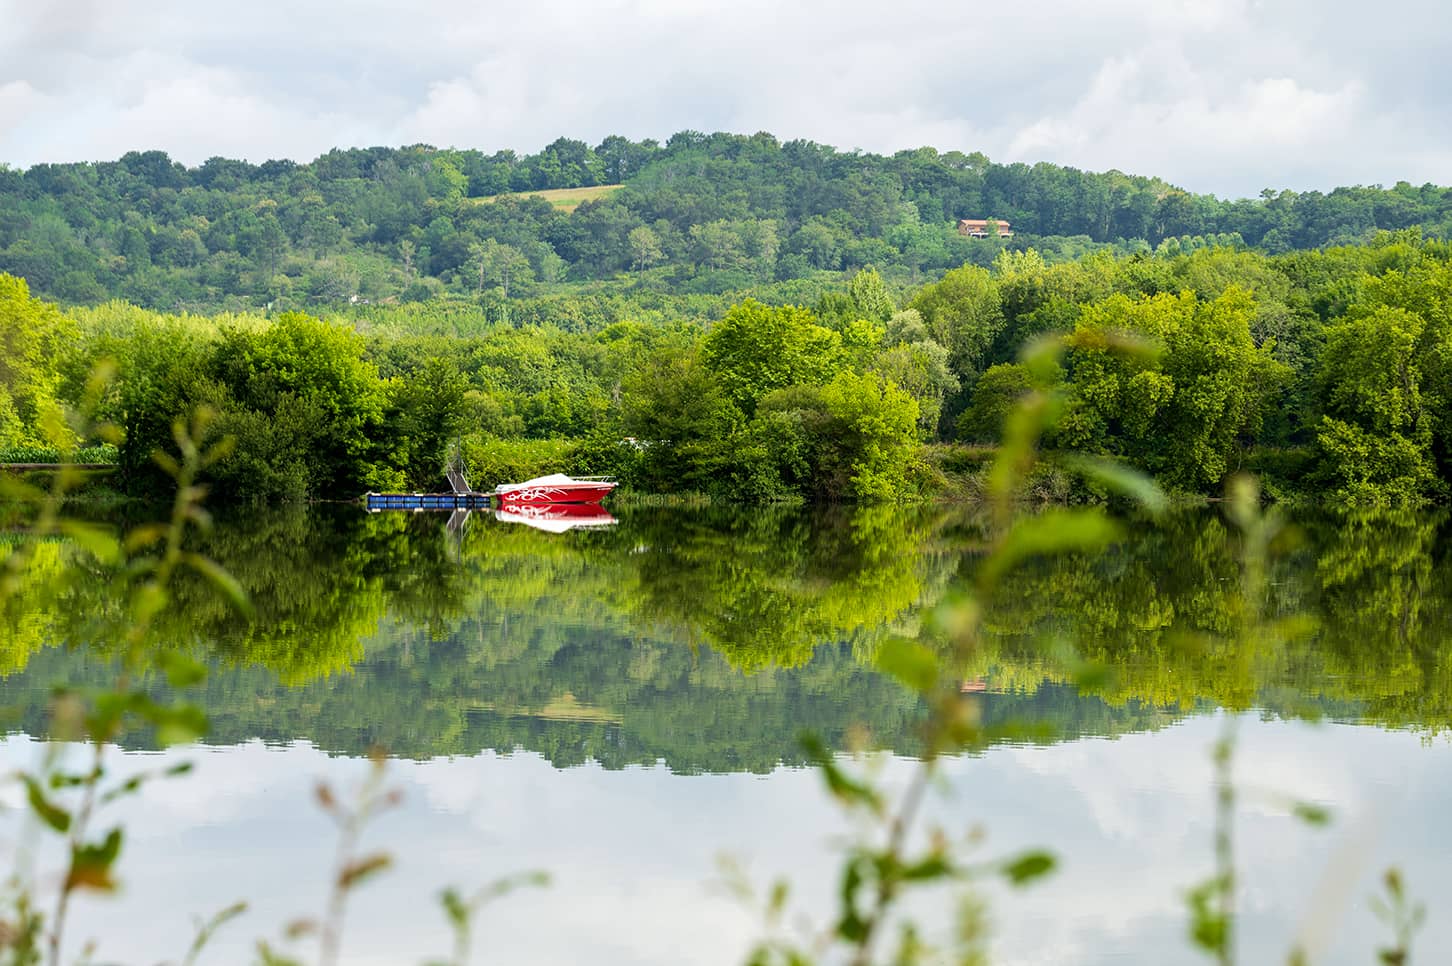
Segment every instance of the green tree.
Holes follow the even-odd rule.
[[[925,438],[932,438],[937,432],[945,398],[959,390],[960,384],[949,368],[947,350],[932,340],[923,340],[910,343],[901,343],[881,352],[870,367],[912,397],[917,404],[919,411],[918,423],[920,432]]]
[[[870,502],[900,500],[914,490],[914,477],[921,465],[922,447],[917,435],[918,405],[909,394],[878,374],[843,371],[823,386],[798,385],[778,390],[762,398],[758,418],[789,419],[802,427],[809,466],[808,483],[818,498]]]
[[[848,294],[860,318],[886,325],[897,308],[881,277],[874,267],[870,266],[859,271],[853,276],[848,285]]]
[[[688,233],[691,245],[692,257],[698,265],[713,271],[741,268],[749,258],[738,225],[723,219],[691,226]]]
[[[628,236],[628,242],[630,247],[632,268],[637,272],[642,271],[664,260],[665,256],[661,248],[659,238],[649,226],[641,225],[631,230]]]
[[[840,335],[818,324],[810,310],[793,306],[771,307],[749,299],[730,310],[710,331],[703,344],[703,356],[707,366],[717,375],[730,398],[747,414],[754,412],[757,402],[764,394],[786,386],[820,384],[829,380],[842,361],[843,353]]]
[[[263,330],[228,329],[217,349],[212,366],[218,380],[227,388],[232,402],[220,420],[219,430],[237,435],[236,454],[217,468],[220,483],[234,492],[264,497],[270,487],[257,485],[282,470],[294,497],[300,484],[304,493],[352,496],[363,490],[401,485],[400,473],[392,467],[384,421],[385,388],[374,365],[363,358],[363,339],[348,329],[298,313],[283,313]]]
[[[0,446],[34,445],[74,442],[73,437],[59,418],[60,357],[67,352],[75,337],[75,326],[53,306],[31,295],[26,280],[0,273]]]
[[[1254,346],[1249,327],[1254,314],[1254,300],[1242,290],[1230,289],[1212,302],[1200,303],[1193,294],[1161,295],[1135,300],[1120,294],[1083,308],[1070,342],[1070,401],[1056,438],[1066,447],[1125,456],[1175,486],[1198,490],[1215,485],[1227,474],[1238,446],[1258,430],[1269,394],[1282,372],[1265,351]]]
[[[124,485],[132,492],[149,492],[164,478],[152,455],[169,449],[173,444],[173,423],[179,416],[204,406],[220,409],[226,405],[226,392],[210,372],[215,345],[215,333],[201,327],[147,316],[120,333],[101,335],[88,348],[93,357],[114,359],[118,377],[100,414],[120,427],[124,433],[119,458]]]
[[[1436,478],[1432,457],[1432,421],[1423,397],[1423,376],[1418,345],[1426,327],[1422,318],[1404,309],[1377,308],[1362,316],[1329,328],[1319,371],[1319,395],[1323,415],[1316,436],[1320,474],[1338,498],[1355,503],[1415,503],[1432,492]]]
[[[693,348],[668,348],[653,354],[641,368],[627,377],[622,387],[624,423],[626,430],[643,441],[680,442],[728,437],[742,426],[742,415],[725,391],[718,376],[704,364],[700,353]]]
[[[449,446],[469,426],[471,413],[468,403],[468,383],[454,359],[448,356],[430,356],[417,371],[399,377],[394,388],[391,399],[396,432],[402,436],[403,455],[407,467],[406,484],[416,488],[428,488],[437,485],[442,478]]]
[[[921,448],[915,432],[919,413],[917,404],[909,394],[879,375],[842,372],[823,388],[822,395],[827,410],[837,424],[829,435],[828,469],[845,466],[850,472],[848,493],[860,501],[885,501],[900,499],[912,490],[911,478],[921,461]]]
[[[482,243],[470,246],[470,262],[477,277],[476,294],[482,295],[486,283],[493,282],[500,287],[502,296],[508,300],[511,283],[532,277],[529,261],[517,248],[507,244],[502,244],[491,238]]]
[[[908,306],[918,312],[934,340],[948,349],[950,365],[960,379],[970,380],[986,367],[987,354],[1004,324],[1002,304],[996,283],[984,268],[966,266],[947,272],[941,280],[920,290]]]
[[[987,443],[999,441],[1008,414],[1034,386],[1033,377],[1027,367],[1012,362],[991,366],[974,385],[970,405],[959,416],[955,425],[955,436],[961,440]]]
[[[661,491],[688,490],[715,492],[739,464],[733,457],[733,449],[746,420],[728,394],[717,374],[705,364],[696,347],[667,347],[652,354],[643,365],[622,381],[623,427],[642,450],[638,482],[646,488]]]

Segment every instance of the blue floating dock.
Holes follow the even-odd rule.
[[[370,513],[385,510],[423,511],[442,511],[484,509],[491,509],[491,499],[488,493],[414,493],[410,494],[394,493],[368,493],[365,497],[366,508]]]

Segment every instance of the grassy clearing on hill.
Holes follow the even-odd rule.
[[[553,189],[490,196],[477,199],[478,203],[490,203],[501,197],[513,196],[526,197],[539,196],[550,202],[555,208],[566,214],[572,213],[582,202],[605,199],[624,186],[617,184],[585,187]]]

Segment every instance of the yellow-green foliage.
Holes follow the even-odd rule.
[[[1452,266],[1429,260],[1379,276],[1363,276],[1347,320],[1328,328],[1317,381],[1323,414],[1316,438],[1320,459],[1320,476],[1343,501],[1361,504],[1415,504],[1431,492],[1445,491],[1448,445],[1452,438],[1452,416],[1447,412],[1452,399]]]
[[[966,264],[910,294],[903,278],[863,269],[837,289],[777,289],[811,293],[814,308],[746,301],[691,302],[690,314],[722,317],[707,327],[681,320],[652,290],[543,301],[489,294],[409,305],[350,307],[348,324],[296,314],[162,315],[115,302],[61,316],[10,279],[5,300],[7,351],[0,373],[0,446],[62,433],[57,403],[76,404],[87,374],[105,359],[115,361],[117,377],[99,413],[126,431],[117,483],[135,494],[153,489],[152,453],[169,443],[173,418],[203,405],[220,413],[215,430],[235,437],[236,455],[212,474],[214,499],[299,499],[395,488],[434,489],[455,441],[472,432],[504,440],[579,440],[576,448],[473,443],[481,475],[503,478],[565,468],[618,474],[635,490],[690,492],[750,501],[902,499],[922,488],[921,447],[898,437],[903,392],[917,405],[915,436],[929,443],[952,427],[975,441],[995,444],[1004,413],[1025,386],[1019,356],[1042,339],[1071,335],[1060,376],[1066,410],[1045,442],[1052,448],[1107,454],[1185,492],[1217,493],[1227,475],[1267,450],[1308,454],[1271,483],[1278,497],[1304,491],[1350,503],[1411,503],[1445,496],[1452,473],[1452,277],[1447,245],[1400,232],[1357,246],[1268,258],[1230,239],[1188,242],[1145,257],[1099,251],[1057,265],[1036,250],[999,251],[990,268]],[[461,202],[457,157],[424,173],[439,196]],[[446,238],[399,249],[411,259],[441,257]],[[489,217],[543,208],[501,198]],[[609,208],[589,205],[581,216],[604,232]],[[504,285],[500,265],[480,263],[483,278]],[[507,270],[514,286],[545,265]],[[449,252],[473,251],[455,231]],[[900,292],[912,307],[894,312]]]
[[[24,569],[9,595],[0,599],[0,678],[24,669],[32,655],[44,647],[53,647],[62,643],[57,631],[57,621],[61,614],[60,602],[74,577],[73,562],[67,559],[68,547],[59,540],[32,545]],[[20,552],[17,548],[0,546],[0,568],[4,567],[9,553]]]
[[[757,401],[773,390],[802,385],[817,385],[827,382],[842,364],[841,336],[818,324],[810,311],[797,307],[771,307],[749,299],[734,308],[711,329],[703,344],[704,361],[717,375],[726,391],[745,413],[754,412]]]
[[[269,325],[267,317],[259,312],[224,312],[201,314],[188,312],[166,313],[146,309],[124,301],[114,300],[92,307],[74,307],[66,310],[66,314],[76,322],[81,338],[88,339],[106,337],[127,338],[139,330],[161,326],[173,331],[182,331],[208,337],[219,337],[224,331],[243,330],[259,332]]]
[[[500,483],[519,482],[539,476],[574,469],[573,456],[578,444],[571,440],[549,439],[526,440],[520,439],[503,439],[474,433],[463,440],[462,453],[467,475],[475,489],[489,489]]]
[[[1066,448],[1126,456],[1176,485],[1197,491],[1223,480],[1239,440],[1258,431],[1269,396],[1283,369],[1264,350],[1256,346],[1249,330],[1255,303],[1250,294],[1233,286],[1212,301],[1202,302],[1191,292],[1135,299],[1119,294],[1082,309],[1070,343],[1069,374],[1070,404],[1058,441]]]
[[[58,364],[62,355],[70,350],[75,337],[75,326],[53,305],[31,296],[26,281],[0,272],[0,447],[39,445],[73,446],[76,441],[60,416],[59,396],[61,376]]]
[[[925,287],[913,298],[910,307],[919,312],[932,338],[948,350],[951,367],[955,373],[964,375],[981,371],[989,349],[1005,323],[999,285],[985,269],[967,265],[947,272],[940,281]]]

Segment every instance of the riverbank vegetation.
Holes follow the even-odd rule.
[[[964,264],[919,287],[896,292],[875,269],[863,269],[805,306],[743,299],[704,321],[641,316],[600,326],[494,321],[477,301],[442,299],[320,318],[297,312],[162,313],[121,302],[68,310],[35,296],[21,278],[0,276],[0,449],[12,454],[109,442],[70,436],[56,413],[78,401],[94,371],[115,372],[97,415],[122,429],[113,486],[144,494],[159,480],[150,456],[169,440],[174,415],[206,406],[218,415],[211,432],[234,440],[234,453],[210,473],[215,500],[351,499],[367,489],[439,489],[444,461],[455,451],[480,486],[552,471],[612,473],[640,492],[693,492],[740,500],[882,501],[929,497],[951,483],[972,490],[1012,403],[1033,387],[1062,389],[1065,412],[1046,437],[1041,491],[1058,499],[1095,494],[1055,473],[1054,451],[1106,456],[1146,471],[1171,490],[1214,496],[1234,470],[1252,468],[1278,498],[1312,494],[1342,503],[1406,505],[1445,499],[1452,459],[1452,246],[1406,232],[1378,235],[1365,244],[1273,256],[1233,245],[1134,256],[1103,251],[1052,264],[1035,251],[999,251],[988,268]],[[1019,361],[1024,348],[1049,335],[1064,337],[1066,350],[1052,370],[1032,372]]]

